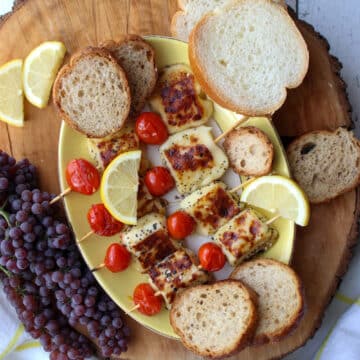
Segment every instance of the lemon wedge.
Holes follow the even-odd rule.
[[[310,208],[308,198],[301,188],[292,180],[288,178],[280,176],[264,176],[256,179],[247,186],[246,186],[241,195],[241,201],[260,208],[274,212],[282,217],[294,221],[297,225],[305,226],[308,224],[310,216]]]
[[[39,108],[44,108],[47,104],[50,96],[51,88],[64,57],[66,49],[63,43],[56,41],[51,41],[43,43],[31,51],[25,60],[23,70],[23,80],[25,96],[30,103]]]
[[[141,151],[137,150],[120,154],[109,164],[104,173],[101,182],[100,193],[102,201],[104,205],[114,218],[126,224],[133,225],[137,224],[137,196],[139,181],[138,173],[140,165]]]
[[[10,124],[21,128],[24,124],[23,90],[22,81],[22,71],[23,61],[20,59],[16,59],[5,64],[0,67],[0,119]]]

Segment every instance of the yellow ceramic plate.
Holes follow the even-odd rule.
[[[139,273],[135,266],[135,261],[125,272],[113,274],[105,269],[96,272],[95,276],[97,280],[110,297],[126,312],[134,306],[131,298],[133,291],[137,284],[147,281],[147,276]],[[63,122],[60,133],[59,146],[59,169],[61,190],[67,187],[65,176],[65,169],[68,162],[75,158],[84,158],[90,160],[85,136],[73,130]],[[68,195],[65,199],[65,206],[68,218],[73,228],[76,237],[80,238],[90,230],[86,218],[86,214],[91,205],[101,202],[99,191],[91,196],[87,196],[75,193]],[[173,39],[153,36],[155,37],[147,37],[147,41],[155,48],[156,56],[156,63],[158,68],[177,63],[188,63],[187,44]],[[274,223],[280,233],[280,237],[275,246],[263,255],[288,263],[291,258],[293,246],[295,227],[293,222],[281,219]],[[289,172],[285,154],[277,134],[268,118],[252,118],[247,123],[258,127],[268,134],[274,145],[275,151],[274,171],[279,175],[289,176]],[[93,268],[103,262],[105,252],[109,244],[119,240],[118,235],[111,238],[94,236],[79,245],[81,253],[89,267]],[[130,313],[129,315],[145,326],[165,336],[177,338],[169,323],[169,312],[165,309],[157,315],[152,317],[145,316],[136,311]],[[222,129],[226,130],[237,118],[236,114],[216,106],[214,117]]]

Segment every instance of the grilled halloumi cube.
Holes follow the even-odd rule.
[[[210,127],[200,126],[201,127],[186,130],[171,136],[168,139],[160,148],[160,154],[163,160],[166,164],[176,182],[178,191],[183,194],[192,192],[203,186],[208,184],[221,177],[228,167],[228,160],[221,148],[216,145],[212,136]]]
[[[150,99],[149,103],[152,109],[160,114],[167,127],[170,134],[172,134],[192,127],[196,127],[206,123],[213,113],[213,105],[210,100],[206,100],[205,95],[202,91],[200,85],[195,79],[189,66],[182,64],[177,64],[166,67],[161,71],[157,85],[153,95]]]
[[[222,249],[229,262],[232,266],[236,266],[243,261],[261,250],[269,248],[274,244],[278,236],[277,231],[269,226],[263,221],[264,219],[252,209],[246,209],[231,220],[217,231],[213,238],[213,239]]]
[[[184,288],[207,282],[209,279],[209,275],[204,271],[199,269],[194,256],[190,250],[180,249],[175,252],[164,259],[159,263],[150,268],[147,272],[150,278],[150,284],[155,290],[160,292],[164,299],[167,308],[170,309],[172,302],[173,302],[178,291]]]
[[[155,213],[165,215],[167,202],[166,200],[158,197],[153,197],[150,193],[142,177],[140,177],[139,181],[139,185],[137,198],[138,202],[137,211],[137,217],[140,218],[146,215],[151,213]]]
[[[197,190],[182,200],[180,207],[193,217],[197,225],[196,230],[199,234],[206,235],[214,234],[220,227],[224,225],[241,211],[241,207],[238,199],[226,190],[226,185],[221,182],[215,182]]]
[[[121,238],[122,242],[137,259],[143,271],[146,270],[176,251],[179,247],[169,237],[167,230],[165,216],[155,213],[151,213],[139,219],[136,226],[130,228],[121,234]]]

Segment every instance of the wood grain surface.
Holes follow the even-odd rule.
[[[15,11],[4,18],[0,25],[0,64],[14,58],[25,57],[33,47],[46,40],[62,40],[68,49],[68,55],[87,45],[95,45],[103,40],[116,39],[121,33],[155,34],[169,35],[169,26],[172,15],[176,9],[176,0],[27,0],[19,3]],[[304,282],[307,302],[307,311],[297,330],[283,342],[247,349],[230,359],[242,360],[278,358],[302,345],[314,333],[346,267],[350,256],[350,249],[356,238],[356,222],[359,206],[359,198],[355,190],[329,203],[312,207],[311,223],[307,228],[299,229],[294,253],[293,266]],[[348,114],[349,108],[343,84],[338,76],[339,63],[328,55],[326,43],[310,26],[297,22],[307,41],[311,55],[311,67],[306,80],[300,89],[292,91],[284,107],[276,116],[278,128],[283,135],[301,134],[312,128],[332,128],[351,125]],[[25,103],[26,123],[22,130],[0,123],[0,147],[17,158],[27,157],[39,167],[42,187],[48,191],[57,192],[59,188],[57,173],[57,147],[60,123],[51,104],[43,111]],[[164,338],[127,319],[134,332],[129,350],[122,358],[134,360],[144,359],[151,360],[166,359],[193,360],[198,358],[185,350],[179,342]]]

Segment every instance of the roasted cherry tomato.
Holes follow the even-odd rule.
[[[162,144],[167,140],[168,136],[168,131],[166,126],[161,118],[158,114],[151,112],[144,112],[140,114],[136,121],[136,127],[135,125],[136,132],[140,140],[147,144],[158,145]]]
[[[129,266],[131,259],[131,255],[127,249],[123,246],[117,243],[113,243],[108,247],[104,261],[106,267],[112,272],[119,272],[124,270]]]
[[[161,196],[165,194],[171,190],[175,185],[174,179],[172,177],[168,169],[164,167],[158,166],[147,171],[145,178],[145,183],[150,193],[154,196]]]
[[[146,315],[151,316],[156,314],[160,312],[162,307],[162,300],[161,296],[156,296],[154,291],[149,284],[145,283],[140,283],[135,289],[133,295],[134,304],[138,306],[138,311]]]
[[[220,270],[224,267],[225,263],[225,257],[220,247],[213,243],[206,243],[201,246],[199,250],[198,255],[200,262],[202,268],[208,271],[216,271]]]
[[[87,214],[87,218],[91,228],[95,233],[101,236],[112,236],[119,232],[124,228],[124,224],[114,219],[108,211],[103,204],[95,204],[97,205],[92,205]]]
[[[194,220],[190,215],[183,211],[177,211],[169,216],[167,219],[167,227],[170,235],[174,238],[179,240],[184,238],[190,235],[194,230],[196,224]]]
[[[100,176],[98,171],[92,164],[87,161],[83,159],[75,159],[70,161],[66,169],[66,179],[68,184],[72,190],[84,194],[89,195],[95,192],[99,188],[100,182]]]

